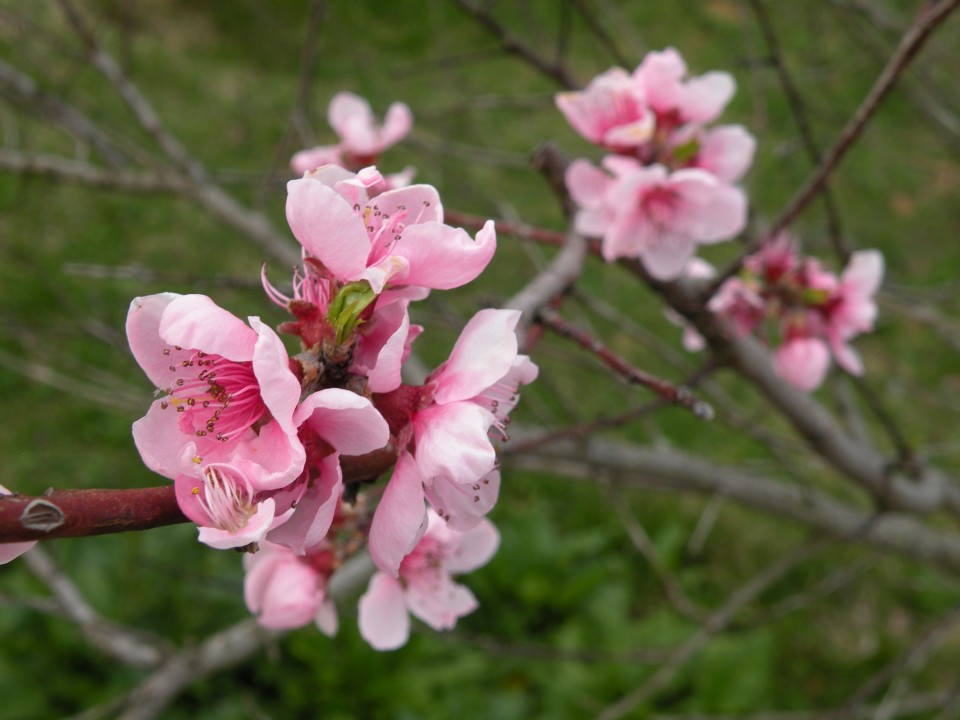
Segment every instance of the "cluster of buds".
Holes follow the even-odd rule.
[[[326,164],[289,183],[286,212],[291,231],[302,246],[302,264],[294,269],[290,291],[281,291],[262,276],[266,295],[292,315],[278,330],[300,339],[301,352],[291,358],[277,333],[254,316],[244,322],[202,295],[157,294],[132,301],[126,329],[133,355],[160,392],[146,416],[133,425],[134,439],[147,467],[173,480],[180,509],[199,526],[199,540],[212,547],[247,550],[246,604],[268,627],[291,628],[314,621],[324,633],[336,631],[336,615],[326,592],[328,581],[347,557],[366,545],[379,571],[361,605],[361,632],[376,648],[394,648],[406,642],[406,624],[384,623],[381,612],[393,617],[406,608],[435,628],[447,628],[477,605],[470,592],[451,581],[450,575],[485,564],[497,547],[497,532],[485,518],[497,499],[501,479],[493,441],[506,438],[507,417],[518,401],[518,387],[535,379],[538,368],[517,349],[518,311],[483,309],[466,324],[449,357],[421,386],[402,383],[401,370],[422,327],[411,324],[408,307],[434,290],[456,288],[476,278],[491,260],[497,241],[490,221],[472,239],[464,230],[445,225],[438,191],[427,184],[390,189],[375,166],[356,172]],[[394,467],[371,518],[360,489]]]
[[[726,280],[708,304],[708,309],[722,319],[738,338],[756,332],[774,349],[772,362],[776,372],[793,386],[804,391],[812,391],[821,385],[829,367],[831,354],[840,367],[855,376],[863,373],[863,362],[849,343],[858,334],[872,330],[877,313],[875,295],[883,278],[884,266],[882,255],[877,250],[855,251],[840,276],[825,270],[816,258],[798,256],[793,240],[786,234],[782,233],[769,241],[756,253],[747,257],[739,275]],[[688,276],[706,278],[714,274],[710,266],[694,257],[687,271]],[[689,327],[685,329],[684,344],[689,350],[699,350],[705,344],[696,331]]]
[[[609,152],[598,167],[581,158],[568,167],[565,184],[579,208],[574,227],[583,235],[602,238],[601,252],[608,262],[622,257],[639,258],[652,276],[665,281],[679,276],[698,245],[729,240],[744,229],[748,202],[743,191],[734,185],[751,166],[756,141],[741,125],[706,127],[720,115],[736,89],[731,75],[719,71],[688,79],[684,61],[672,47],[659,52],[651,52],[632,73],[616,67],[594,78],[584,91],[559,94],[555,102],[570,123],[584,137]]]

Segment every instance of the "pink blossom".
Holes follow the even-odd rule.
[[[756,147],[756,140],[746,129],[738,125],[725,125],[708,130],[697,140],[698,148],[690,166],[704,170],[723,182],[734,183],[740,180],[752,164]]]
[[[828,304],[826,317],[827,335],[833,354],[839,365],[852,374],[859,375],[863,373],[863,366],[859,355],[849,346],[848,341],[858,334],[872,330],[877,313],[877,306],[874,298],[882,280],[884,269],[883,257],[877,250],[854,252],[841,276],[839,284]]]
[[[197,468],[240,458],[246,463],[245,477],[255,491],[283,487],[299,474],[306,458],[292,418],[300,397],[300,384],[290,369],[288,355],[277,334],[257,318],[250,318],[249,326],[203,296],[166,293],[133,299],[127,318],[127,335],[134,356],[154,384],[166,395],[155,401],[145,417],[133,424],[134,439],[144,461],[154,471],[173,479],[182,474],[196,476]]]
[[[698,244],[714,243],[731,238],[745,228],[747,199],[740,189],[721,182],[704,170],[686,169],[670,172],[661,165],[644,167],[635,162],[632,171],[627,171],[627,159],[618,159],[615,166],[605,161],[615,176],[601,181],[600,173],[581,162],[572,163],[567,173],[567,184],[572,196],[582,207],[575,220],[576,230],[586,235],[602,235],[602,254],[608,262],[623,257],[639,257],[650,274],[658,279],[669,280],[679,276]]]
[[[468,322],[457,341],[448,360],[429,376],[424,386],[411,393],[401,388],[396,396],[387,396],[379,406],[401,403],[413,404],[405,410],[410,424],[394,430],[401,455],[372,521],[369,550],[378,568],[394,576],[401,560],[414,546],[425,521],[424,501],[425,497],[452,527],[465,530],[475,526],[495,502],[499,486],[495,451],[489,434],[492,428],[503,434],[508,414],[516,404],[519,385],[534,381],[538,368],[525,356],[518,356],[514,329],[521,313],[508,310],[482,310]],[[414,450],[406,449],[412,439]]]
[[[742,337],[750,333],[763,322],[766,311],[766,302],[755,286],[735,277],[727,280],[710,300],[707,307],[712,312],[724,318],[730,326],[737,337]]]
[[[426,530],[411,553],[402,560],[397,577],[381,572],[375,574],[359,604],[359,628],[363,638],[377,650],[397,649],[407,642],[409,635],[409,612],[436,630],[447,630],[454,627],[457,620],[476,609],[478,603],[470,590],[452,581],[452,575],[471,571],[487,563],[496,551],[500,537],[491,523],[483,519],[468,532],[455,531],[433,511],[429,511]]]
[[[305,474],[298,482],[276,497],[281,512],[293,508],[288,517],[267,536],[270,541],[286,545],[299,555],[322,541],[330,527],[343,490],[341,470],[339,464],[339,455],[361,455],[383,448],[389,440],[389,429],[384,419],[367,398],[343,389],[331,388],[313,393],[302,402],[295,413],[295,421],[308,448],[308,464],[316,474]]]
[[[308,253],[341,283],[365,279],[378,294],[389,284],[393,286],[408,285],[434,289],[449,289],[465,284],[479,275],[491,259],[496,247],[496,237],[492,222],[488,222],[473,241],[463,230],[443,224],[443,210],[437,190],[430,185],[416,185],[387,191],[371,199],[366,189],[381,176],[362,173],[355,175],[337,168],[326,167],[301,179],[288,182],[287,218],[294,235]]]
[[[36,541],[21,542],[0,543],[0,565],[5,564],[18,557],[32,548],[36,545]],[[7,495],[12,495],[13,493],[0,484],[0,496]]]
[[[828,369],[830,356],[827,344],[818,338],[799,336],[788,340],[774,351],[773,366],[777,374],[799,390],[810,392],[821,385]]]
[[[296,173],[301,175],[323,165],[332,164],[356,170],[374,163],[378,155],[405,137],[412,127],[412,114],[407,104],[396,102],[389,107],[382,126],[377,124],[370,105],[364,98],[349,92],[340,92],[333,97],[328,109],[328,122],[340,138],[340,143],[332,146],[320,146],[299,152],[291,158],[291,167]],[[408,170],[401,174],[392,177],[391,187],[399,187],[410,182],[407,173],[412,175],[412,171]]]
[[[646,99],[641,89],[625,70],[618,68],[613,68],[593,79],[584,91],[561,93],[556,96],[556,104],[571,125],[588,140],[616,152],[634,149],[649,142],[655,130],[655,117],[646,104]]]
[[[321,548],[306,556],[296,556],[289,548],[263,541],[258,552],[244,555],[245,578],[244,595],[248,610],[258,615],[258,623],[270,629],[289,629],[301,627],[313,620],[321,632],[329,636],[336,634],[338,625],[335,607],[326,592],[328,578],[334,570],[331,551]]]
[[[258,499],[258,495],[248,478],[257,474],[255,470],[251,472],[250,464],[241,461],[236,463],[209,463],[199,467],[197,473],[178,475],[175,481],[175,488],[178,504],[185,515],[199,526],[199,541],[217,549],[225,549],[241,547],[261,541],[274,522],[276,506],[272,498]]]
[[[642,92],[646,102],[657,114],[658,130],[662,130],[664,125],[672,126],[689,123],[709,123],[716,119],[723,110],[735,91],[735,83],[731,75],[724,72],[711,72],[698,77],[686,78],[687,67],[679,53],[673,47],[660,51],[649,52],[632,76]]]

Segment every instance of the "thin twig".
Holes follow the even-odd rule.
[[[567,322],[556,312],[548,308],[542,308],[538,315],[538,321],[555,332],[575,342],[596,356],[603,364],[629,382],[648,388],[670,402],[691,411],[696,417],[706,420],[712,419],[714,414],[712,407],[707,403],[698,399],[685,386],[678,386],[640,370],[610,350],[599,340],[580,328]]]
[[[739,272],[744,259],[758,249],[764,238],[774,236],[793,222],[824,188],[827,180],[859,138],[910,62],[918,53],[933,32],[960,4],[960,0],[941,0],[937,4],[926,8],[903,36],[894,53],[868,93],[842,131],[838,139],[819,165],[790,201],[764,236],[749,244],[738,259],[719,272],[706,289],[705,297],[711,297],[727,279]]]
[[[23,560],[34,575],[48,586],[66,615],[77,625],[90,644],[126,664],[136,667],[154,667],[162,661],[169,648],[155,639],[148,639],[145,633],[132,631],[112,623],[105,623],[87,602],[69,578],[59,570],[51,557],[38,546],[23,555]]]
[[[502,50],[520,57],[529,65],[567,89],[574,90],[581,87],[564,63],[558,60],[553,62],[548,61],[534,50],[519,40],[511,33],[485,8],[469,0],[456,0],[457,4],[466,12],[473,17],[492,35],[499,40]]]
[[[865,129],[882,102],[893,88],[900,76],[928,39],[933,31],[960,5],[960,0],[941,0],[934,5],[926,7],[901,40],[897,48],[871,89],[819,166],[782,212],[768,232],[771,236],[788,226],[822,190],[827,180]]]
[[[814,135],[803,99],[786,65],[776,31],[764,5],[764,0],[747,0],[755,16],[766,43],[769,55],[798,127],[803,144],[814,166],[818,165],[822,162],[821,151]],[[851,251],[843,236],[839,212],[832,192],[825,181],[822,193],[822,198],[827,217],[828,233],[832,245],[837,255],[844,264],[848,261]]]
[[[713,637],[727,628],[741,610],[795,567],[809,558],[824,546],[822,542],[802,545],[777,560],[735,591],[720,608],[710,615],[692,637],[674,651],[670,658],[642,685],[596,715],[596,720],[617,720],[632,712],[640,705],[668,686],[684,666],[709,643]]]

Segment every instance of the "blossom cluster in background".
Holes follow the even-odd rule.
[[[727,279],[707,305],[710,310],[724,319],[738,336],[760,331],[774,349],[772,365],[778,374],[798,389],[810,392],[821,385],[829,367],[831,355],[840,367],[854,375],[863,374],[863,363],[849,343],[858,334],[872,330],[877,313],[875,297],[883,277],[884,267],[882,254],[875,250],[855,251],[840,276],[823,268],[816,258],[798,256],[793,240],[783,232],[768,242],[756,253],[746,258],[740,276]]]
[[[599,168],[583,158],[573,161],[566,172],[566,185],[579,208],[574,227],[583,235],[602,238],[601,249],[604,259],[639,258],[652,276],[663,281],[679,277],[698,244],[710,244],[733,238],[745,228],[748,202],[743,191],[734,185],[751,166],[756,140],[739,125],[707,126],[719,117],[736,88],[728,73],[714,72],[698,77],[687,77],[686,65],[676,50],[669,48],[660,52],[651,52],[632,73],[616,67],[594,78],[582,92],[561,93],[555,102],[568,121],[583,137],[608,151]]]
[[[203,295],[157,294],[132,301],[126,329],[133,355],[160,392],[146,416],[134,424],[134,440],[149,468],[173,480],[180,509],[199,526],[199,540],[213,547],[246,549],[245,601],[264,626],[289,629],[314,621],[323,632],[335,633],[338,620],[325,588],[344,560],[367,544],[378,571],[361,603],[361,633],[375,648],[386,649],[401,646],[407,639],[407,610],[437,629],[447,629],[477,605],[471,593],[450,578],[486,563],[498,545],[497,532],[485,518],[498,497],[500,478],[493,440],[502,437],[520,387],[536,378],[537,367],[517,350],[518,311],[482,310],[467,323],[448,359],[420,385],[403,384],[401,371],[422,328],[410,322],[408,306],[434,290],[456,288],[476,278],[490,262],[497,244],[492,221],[473,237],[443,222],[443,208],[436,189],[428,185],[391,187],[374,166],[351,171],[338,164],[322,164],[289,183],[286,212],[291,231],[302,247],[302,264],[294,270],[289,291],[278,289],[262,274],[266,296],[291,314],[278,330],[299,338],[302,351],[291,358],[277,333],[254,316],[242,321]],[[409,111],[394,105],[382,129],[375,126],[365,101],[342,93],[331,103],[330,120],[343,139],[335,154],[313,158],[347,164],[364,162],[409,130]],[[359,487],[394,466],[371,517]]]

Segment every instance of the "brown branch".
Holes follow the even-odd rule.
[[[834,499],[806,484],[787,483],[676,452],[649,450],[624,443],[593,438],[557,442],[511,457],[512,466],[595,482],[598,471],[605,471],[618,481],[635,487],[680,492],[692,492],[724,497],[772,515],[793,520],[845,541],[865,542],[883,550],[910,559],[936,564],[955,573],[960,573],[960,536],[928,526],[909,514],[892,512],[873,514]],[[522,442],[530,436],[530,432],[513,425],[511,438]]]
[[[629,382],[643,386],[653,391],[671,403],[691,411],[696,417],[706,420],[712,419],[714,412],[709,404],[694,397],[688,388],[679,386],[640,370],[610,350],[599,340],[580,328],[569,323],[553,310],[548,308],[541,308],[538,314],[538,322],[561,335],[570,339],[592,353],[606,366]]]
[[[782,54],[778,36],[762,0],[748,0],[764,38],[773,65],[798,127],[803,144],[812,162],[816,166],[822,162],[822,154],[814,135],[803,99],[787,67]],[[840,217],[833,194],[825,181],[822,193],[823,204],[826,211],[829,237],[836,253],[845,264],[849,258],[851,250],[843,237]]]
[[[801,189],[796,194],[772,226],[768,234],[772,236],[789,225],[824,188],[827,180],[862,133],[903,72],[928,39],[931,34],[960,4],[960,0],[941,0],[921,14],[904,35],[899,45],[869,92],[844,129],[833,147]]]
[[[474,2],[467,0],[457,0],[457,4],[466,12],[483,25],[489,33],[498,39],[502,49],[508,53],[516,55],[538,71],[555,81],[563,87],[572,90],[578,89],[580,85],[565,64],[558,61],[551,62],[542,57],[534,50],[520,41],[513,35],[490,13],[483,7]]]
[[[0,542],[14,542],[88,536],[146,530],[190,521],[179,509],[172,485],[134,489],[98,489],[53,491],[43,496],[0,495]],[[346,483],[359,482],[374,479],[388,470],[395,463],[396,453],[391,445],[387,449],[362,456],[341,456],[341,465]]]
[[[684,643],[674,651],[669,659],[643,684],[597,715],[595,720],[617,720],[634,711],[638,706],[666,688],[689,661],[706,646],[713,637],[727,628],[740,611],[800,563],[806,560],[823,547],[823,542],[814,542],[794,549],[763,570],[731,594],[725,603],[708,617],[698,630]]]
[[[921,49],[931,34],[960,4],[960,0],[941,0],[937,4],[924,10],[904,35],[894,53],[868,93],[846,125],[834,145],[805,183],[797,192],[767,232],[755,241],[749,243],[739,258],[722,270],[706,288],[705,297],[710,298],[725,281],[739,272],[745,258],[756,251],[765,239],[774,236],[793,222],[803,211],[825,188],[827,180],[863,132],[910,62]]]

